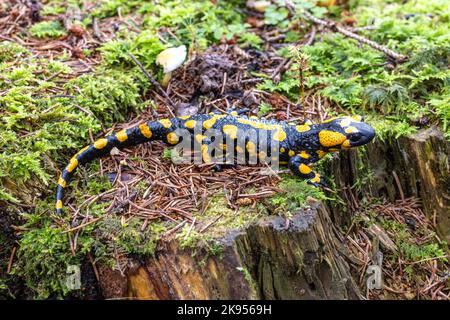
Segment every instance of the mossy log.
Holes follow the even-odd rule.
[[[322,204],[315,204],[312,209],[299,211],[287,226],[285,218],[274,216],[267,217],[239,230],[230,230],[228,234],[219,240],[223,248],[222,255],[211,255],[204,248],[188,249],[181,249],[176,239],[162,241],[155,255],[137,263],[123,275],[108,268],[102,268],[100,274],[100,284],[105,298],[158,299],[357,299],[360,295],[359,290],[352,278],[343,255],[345,249],[335,234],[326,207]]]
[[[392,138],[386,141],[378,141],[367,146],[366,152],[357,155],[357,151],[349,153],[341,153],[340,158],[332,163],[331,170],[334,176],[338,189],[353,185],[356,181],[366,179],[369,170],[373,172],[370,182],[365,184],[364,192],[374,197],[385,197],[391,201],[413,196],[421,199],[424,211],[431,220],[435,222],[440,237],[450,244],[450,164],[449,160],[450,150],[450,145],[439,129],[433,127],[418,132],[412,135],[396,139]],[[341,225],[348,222],[349,217],[342,214],[342,208],[336,208],[333,212],[333,220]],[[343,199],[349,200],[344,191],[341,195]]]

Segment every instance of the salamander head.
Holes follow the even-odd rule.
[[[325,151],[337,149],[347,149],[364,145],[373,140],[375,133],[374,129],[369,125],[363,122],[361,116],[353,116],[351,117],[345,117],[333,118],[325,121],[319,125],[320,129],[318,133],[318,137],[320,145]]]

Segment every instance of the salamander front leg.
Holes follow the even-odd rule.
[[[288,167],[295,175],[307,180],[307,183],[312,185],[316,187],[322,186],[323,187],[327,187],[327,185],[324,181],[320,174],[312,170],[307,161],[308,160],[303,158],[298,155],[294,155],[296,156],[291,157],[288,163]]]

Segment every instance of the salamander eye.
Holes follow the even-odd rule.
[[[350,141],[355,142],[359,141],[360,140],[362,136],[361,133],[357,132],[350,134]]]

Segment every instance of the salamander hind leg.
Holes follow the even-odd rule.
[[[312,185],[316,187],[322,186],[323,187],[327,187],[326,183],[321,175],[313,170],[309,165],[311,165],[305,159],[297,155],[292,157],[291,157],[288,163],[288,167],[293,173],[295,175],[307,180],[307,183]]]

